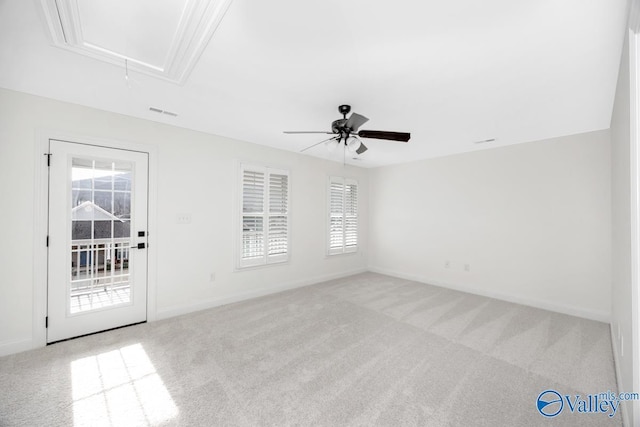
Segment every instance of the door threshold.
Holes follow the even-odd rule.
[[[64,339],[51,342],[46,344],[48,346],[50,345],[59,343],[89,336],[120,329],[128,327],[142,324],[147,323],[146,319],[145,321],[138,322],[117,327],[112,328],[91,333],[81,335]]]

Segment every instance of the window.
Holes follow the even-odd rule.
[[[329,192],[328,196],[329,204],[329,217],[328,254],[330,255],[353,252],[357,251],[358,237],[358,185],[357,181],[340,177],[329,177]]]
[[[241,228],[241,234],[239,267],[245,267],[283,262],[288,261],[289,239],[289,220],[288,216],[289,192],[289,172],[285,170],[274,169],[265,167],[241,165]]]

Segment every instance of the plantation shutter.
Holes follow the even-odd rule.
[[[357,182],[352,180],[345,180],[345,207],[344,232],[345,252],[354,252],[357,250],[358,226],[358,189]]]
[[[242,175],[242,233],[241,256],[241,266],[246,266],[262,264],[264,257],[264,210],[265,188],[265,180],[266,170],[248,169],[243,168]]]
[[[288,250],[288,173],[274,172],[269,172],[269,206],[268,229],[268,262],[286,261]]]
[[[344,241],[344,179],[339,177],[331,177],[329,187],[329,254],[343,253]]]
[[[354,252],[357,250],[358,228],[358,211],[357,192],[358,186],[355,180],[346,179],[342,177],[330,177],[328,197],[329,203],[329,221],[328,252],[330,255],[348,252]]]
[[[242,165],[241,169],[242,185],[241,242],[239,266],[244,267],[259,265],[275,262],[282,262],[288,260],[288,208],[289,186],[288,172],[264,167]]]

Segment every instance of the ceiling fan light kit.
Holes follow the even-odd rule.
[[[347,148],[348,148],[350,152],[356,152],[356,150],[360,148],[361,144],[361,143],[358,139],[354,137],[350,137],[347,143]]]
[[[369,150],[359,138],[363,138],[376,139],[399,142],[408,142],[410,138],[410,133],[404,132],[377,131],[375,130],[359,130],[360,127],[370,119],[354,112],[348,119],[347,116],[351,111],[351,106],[345,104],[338,107],[339,113],[343,115],[343,118],[333,121],[331,125],[331,132],[323,131],[285,131],[284,134],[321,134],[334,135],[333,137],[319,142],[303,149],[301,152],[305,151],[318,145],[324,143],[329,151],[333,151],[342,143],[345,149],[360,155]]]

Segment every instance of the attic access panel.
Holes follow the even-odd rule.
[[[124,67],[126,61],[129,69],[180,84],[184,83],[222,19],[232,0],[40,0],[48,31],[54,45],[87,56]]]

